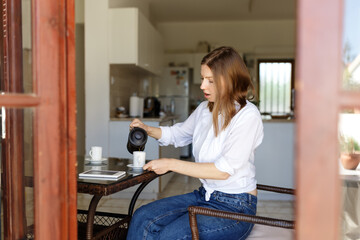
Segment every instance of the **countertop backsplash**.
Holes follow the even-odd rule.
[[[116,117],[116,108],[122,106],[126,108],[125,113],[128,114],[129,110],[130,97],[135,93],[141,97],[153,96],[153,92],[156,91],[156,78],[149,73],[143,70],[138,67],[131,65],[110,65],[110,76],[109,80],[110,88],[110,117]]]

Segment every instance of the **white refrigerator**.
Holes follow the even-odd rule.
[[[182,122],[187,119],[189,115],[190,103],[189,99],[190,77],[192,76],[191,69],[184,67],[169,67],[165,68],[162,76],[159,82],[159,99],[161,103],[161,107],[163,111],[168,114],[173,114],[179,116],[178,122]],[[181,157],[186,158],[191,157],[191,146],[186,146],[181,148]]]

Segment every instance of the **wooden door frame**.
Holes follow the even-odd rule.
[[[336,158],[338,154],[337,133],[337,127],[339,111],[339,88],[341,77],[341,71],[342,3],[338,0],[298,0],[297,9],[297,43],[296,76],[297,117],[296,142],[296,177],[297,194],[295,215],[296,219],[296,239],[321,239],[334,240],[339,238],[340,208],[340,180],[338,174],[338,162]]]
[[[34,195],[35,239],[77,239],[76,202],[77,197],[76,184],[76,110],[75,65],[75,45],[74,0],[62,0],[52,1],[32,0],[32,37],[34,94],[24,94],[14,91],[0,95],[1,106],[12,108],[34,107]],[[3,22],[4,26],[2,34],[3,51],[2,56],[2,77],[10,83],[17,83],[20,79],[12,77],[9,73],[11,69],[21,72],[22,62],[19,66],[13,63],[20,59],[13,53],[16,48],[22,49],[21,45],[11,37],[10,33],[16,20],[16,13],[21,13],[21,8],[14,8],[13,4],[21,1],[2,0],[3,12]],[[3,230],[8,234],[5,239],[15,239],[24,238],[24,230],[18,230],[19,225],[13,225],[22,222],[23,214],[12,207],[14,202],[8,202],[9,209],[14,209],[12,213],[15,220]],[[11,171],[7,180],[13,185],[15,177]],[[8,159],[15,159],[14,152],[10,151]],[[18,184],[14,187],[19,188],[23,183]]]
[[[340,182],[338,175],[337,121],[340,110],[346,106],[359,106],[360,100],[359,94],[340,91],[341,68],[342,1],[334,0],[297,0],[297,48],[296,71],[297,110],[296,169],[297,174],[296,239],[337,239],[339,234],[340,198]],[[50,1],[33,0],[33,11],[34,78],[36,82],[34,90],[35,96],[27,95],[20,101],[16,95],[7,94],[0,97],[1,106],[20,107],[29,106],[25,99],[29,99],[36,108],[35,124],[36,145],[35,158],[35,220],[38,224],[35,229],[36,239],[76,239],[76,154],[75,107],[74,16],[73,0],[58,0],[55,5]]]
[[[296,154],[296,182],[297,188],[296,211],[296,239],[338,239],[340,235],[340,203],[341,197],[339,172],[338,125],[339,115],[345,107],[360,108],[360,93],[344,91],[341,86],[342,74],[342,56],[343,0],[297,0],[297,47],[296,70],[297,123]]]
[[[4,169],[2,176],[2,182],[4,214],[4,235],[5,239],[21,239],[26,233],[27,229],[25,207],[24,163],[24,141],[23,137],[24,127],[24,115],[22,109],[5,109],[6,122],[6,126],[12,126],[5,129],[6,138],[1,140],[2,153],[2,169]],[[4,66],[2,69],[2,76],[3,80],[0,88],[4,91],[14,93],[23,93],[23,72],[18,69],[23,64],[22,51],[22,37],[21,20],[22,22],[21,0],[7,1],[2,0],[3,11],[1,28],[1,47],[4,58],[2,62]],[[16,226],[16,230],[11,226]]]

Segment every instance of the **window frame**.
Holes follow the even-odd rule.
[[[291,80],[290,101],[290,110],[294,112],[295,110],[295,101],[292,101],[292,99],[295,99],[294,93],[295,87],[295,60],[292,58],[257,58],[256,61],[256,89],[257,99],[259,103],[259,105],[261,101],[260,96],[260,64],[263,63],[283,63],[283,62],[287,63],[291,63]],[[272,114],[272,112],[260,112],[263,114]],[[259,107],[260,110],[260,105]]]

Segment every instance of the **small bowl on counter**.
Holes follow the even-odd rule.
[[[116,114],[116,117],[119,118],[125,118],[130,117],[128,115],[123,113]]]

